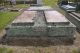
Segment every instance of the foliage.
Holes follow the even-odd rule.
[[[3,3],[3,0],[0,0],[0,4]]]

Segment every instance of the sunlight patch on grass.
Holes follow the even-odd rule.
[[[51,6],[51,7],[56,6],[57,2],[57,0],[43,0],[45,6],[46,5]]]
[[[17,16],[21,13],[18,12],[0,12],[0,31],[2,29],[11,21]]]

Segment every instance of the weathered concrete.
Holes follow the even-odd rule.
[[[34,23],[34,19],[36,12],[37,11],[26,11],[24,12],[19,16],[12,22],[12,25],[17,26],[15,25],[20,26],[22,26],[31,25],[29,24],[33,25]]]
[[[80,30],[80,13],[72,12],[70,13],[66,13],[66,15],[67,19],[73,23],[76,27],[79,32]]]
[[[26,10],[33,11],[42,10],[46,10],[44,11],[48,10],[52,10],[54,9],[48,6],[33,6],[31,7]]]
[[[17,38],[22,37],[22,38],[29,37],[37,37],[35,36],[41,37],[45,37],[43,36],[47,37],[45,36],[50,37],[56,37],[54,36],[59,37],[72,37],[73,39],[75,31],[75,26],[68,21],[65,17],[66,16],[64,16],[58,12],[53,10],[54,11],[27,11],[23,12],[23,14],[16,18],[12,23],[12,24],[15,23],[13,24],[19,23],[23,23],[20,25],[16,24],[18,25],[11,25],[7,28],[9,29],[6,29],[7,34],[6,32],[8,38],[11,37],[19,37]],[[27,23],[32,24],[29,22],[35,23],[33,25],[29,26],[28,27]],[[50,23],[55,23],[53,25],[51,24],[47,24]],[[25,23],[26,23],[24,27],[23,24]],[[26,17],[21,16],[23,15]]]
[[[66,19],[66,17],[62,15],[62,14],[57,11],[45,11],[45,16],[48,24],[59,25],[69,25],[70,22]]]
[[[34,27],[41,27],[41,26],[45,27],[46,25],[46,20],[44,19],[46,19],[44,15],[44,11],[37,11],[35,20],[33,21],[35,22]]]

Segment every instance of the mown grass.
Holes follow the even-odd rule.
[[[56,6],[58,0],[43,0],[45,6],[46,5],[53,7]]]
[[[17,8],[27,8],[31,5],[23,4],[18,4],[14,6]]]
[[[0,31],[2,29],[9,23],[17,16],[21,13],[18,12],[0,12]]]
[[[0,48],[0,53],[13,53],[13,50],[10,48]]]

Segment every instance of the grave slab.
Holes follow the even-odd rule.
[[[45,15],[47,22],[47,23],[55,25],[69,25],[70,22],[66,19],[66,17],[62,15],[62,14],[57,11],[45,11]]]
[[[18,25],[16,26],[20,25],[19,26],[30,24],[33,24],[34,23],[34,19],[36,12],[37,11],[24,11],[21,15],[16,18],[12,23],[12,25]]]

